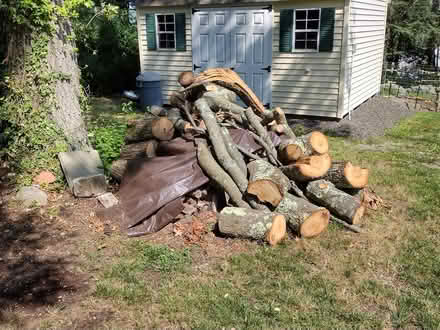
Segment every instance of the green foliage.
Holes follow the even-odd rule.
[[[128,114],[133,113],[136,111],[136,103],[132,101],[130,101],[122,103],[121,108],[121,110],[124,114]]]
[[[120,154],[120,149],[123,144],[127,129],[127,125],[126,122],[109,120],[104,118],[98,118],[96,121],[92,122],[89,128],[89,134],[90,140],[95,149],[98,151],[103,162],[104,168],[107,172],[110,170],[111,164],[114,160],[118,159]]]

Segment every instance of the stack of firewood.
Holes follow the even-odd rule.
[[[314,237],[325,231],[330,220],[337,221],[356,231],[365,211],[362,201],[362,192],[368,181],[368,169],[364,169],[345,161],[333,161],[329,155],[328,137],[317,131],[297,137],[289,126],[281,108],[266,110],[260,101],[236,73],[228,69],[210,69],[195,77],[190,71],[182,73],[178,82],[185,88],[171,96],[169,102],[173,108],[166,110],[155,106],[144,119],[133,122],[126,138],[127,144],[121,149],[121,159],[113,163],[112,176],[120,180],[125,170],[127,160],[140,157],[154,157],[158,142],[169,140],[177,136],[189,137],[193,139],[197,148],[197,157],[200,167],[222,193],[226,193],[229,205],[218,214],[218,230],[227,236],[257,239],[264,239],[273,246],[286,237],[287,227],[301,237]],[[246,130],[262,148],[253,152],[235,144],[227,128],[241,128]],[[274,132],[280,136],[281,143],[274,143],[273,134],[268,132]],[[248,108],[236,104],[237,95]]]

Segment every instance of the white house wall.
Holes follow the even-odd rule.
[[[346,79],[344,96],[344,115],[380,91],[380,86],[383,62],[385,35],[387,7],[387,0],[351,0],[350,15],[350,21],[348,37],[348,44],[346,66]]]

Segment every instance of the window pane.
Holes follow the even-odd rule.
[[[309,10],[308,13],[308,19],[319,19],[319,10]]]
[[[166,41],[166,34],[159,34],[159,41]]]
[[[158,15],[157,18],[159,23],[161,23],[165,22],[165,17],[162,15]]]
[[[307,24],[307,29],[318,29],[319,27],[319,20],[314,20],[312,21],[308,21]]]
[[[171,49],[175,48],[175,42],[173,41],[168,41],[167,45],[169,49],[170,47]]]
[[[306,19],[306,11],[304,10],[297,10],[296,13],[296,19]]]
[[[296,24],[296,29],[305,29],[306,27],[306,22],[304,21],[297,21]]]
[[[174,15],[166,15],[166,22],[169,23],[173,23],[174,21]]]
[[[305,41],[295,41],[295,49],[305,49]]]
[[[159,48],[163,48],[162,49],[166,48],[167,44],[167,42],[165,41],[160,41],[159,44]]]
[[[317,49],[317,41],[307,41],[307,49]]]
[[[159,28],[160,33],[161,32],[165,31],[165,24],[160,23],[158,24]]]
[[[170,41],[174,41],[174,34],[167,34],[167,40]]]
[[[295,39],[298,40],[305,40],[306,38],[306,33],[304,32],[296,32]]]
[[[318,33],[316,32],[307,32],[307,40],[317,40],[318,36]]]
[[[166,31],[170,32],[174,32],[174,23],[170,23],[166,24]]]

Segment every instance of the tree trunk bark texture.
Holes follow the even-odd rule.
[[[133,159],[142,158],[152,158],[156,156],[156,150],[159,143],[155,140],[150,140],[148,141],[125,145],[121,147],[120,158],[121,159],[129,160]]]
[[[342,189],[359,189],[363,188],[368,185],[368,180],[369,170],[361,168],[357,166],[353,166],[351,162],[337,161],[338,162],[333,162],[331,167],[328,171],[326,175],[321,178],[323,179],[332,182],[337,188]]]

